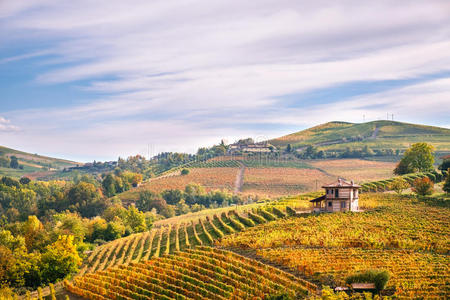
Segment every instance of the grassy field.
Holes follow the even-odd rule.
[[[18,178],[25,175],[33,179],[37,178],[38,171],[42,175],[49,175],[51,171],[54,174],[57,170],[61,170],[68,167],[73,167],[81,164],[76,162],[44,156],[36,154],[32,154],[8,148],[0,146],[0,156],[8,157],[15,156],[18,158],[19,164],[23,166],[23,169],[0,168],[0,175],[10,176]]]
[[[409,196],[400,196],[389,194],[361,194],[360,205],[367,211],[360,213],[343,213],[312,215],[305,215],[305,217],[282,219],[255,227],[238,234],[225,237],[221,242],[221,246],[240,251],[248,251],[261,258],[295,269],[307,278],[320,284],[342,285],[345,277],[356,272],[374,268],[388,270],[392,277],[387,288],[400,297],[439,297],[444,298],[449,296],[448,283],[450,279],[449,267],[450,259],[448,255],[450,251],[450,209],[448,205],[435,200],[418,201]]]
[[[427,142],[433,144],[437,150],[450,150],[450,129],[391,121],[375,121],[364,123],[330,122],[272,140],[268,141],[275,146],[285,146],[288,144],[299,147],[310,145],[316,145],[326,150],[342,150],[348,147],[361,148],[366,144],[373,149],[384,149],[388,148],[397,149],[407,149],[412,143],[419,142]],[[359,138],[358,142],[352,142],[352,138]]]

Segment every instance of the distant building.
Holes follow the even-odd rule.
[[[229,147],[229,153],[241,152],[260,153],[267,153],[271,152],[275,150],[275,147],[270,144],[266,143],[255,143],[251,144],[245,143],[234,143],[236,144],[231,144]]]
[[[313,212],[333,212],[354,211],[359,211],[358,198],[358,189],[362,187],[356,184],[352,181],[348,182],[338,177],[338,181],[332,184],[322,186],[325,190],[325,195],[309,201],[313,203]]]

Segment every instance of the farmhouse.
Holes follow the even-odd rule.
[[[231,144],[229,148],[229,153],[243,152],[258,153],[267,153],[272,152],[275,148],[275,147],[267,143],[252,143],[254,144],[248,143],[234,143],[236,144]]]
[[[337,182],[327,185],[322,186],[325,190],[325,195],[309,201],[313,203],[313,212],[328,212],[357,211],[359,210],[358,201],[358,189],[362,187],[356,184],[352,181],[348,182],[340,178],[339,177]]]

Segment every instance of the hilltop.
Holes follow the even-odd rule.
[[[313,145],[328,150],[341,150],[347,147],[362,147],[366,145],[374,149],[383,149],[387,148],[406,149],[411,144],[417,142],[427,142],[433,144],[438,151],[450,151],[450,129],[432,126],[413,124],[394,121],[382,120],[363,123],[358,123],[340,122],[336,121],[323,124],[294,133],[270,140],[269,142],[275,146],[280,147],[285,147],[289,144],[294,147],[299,148]]]
[[[5,176],[20,177],[26,175],[33,179],[53,173],[58,170],[62,170],[65,168],[77,166],[82,164],[77,162],[35,154],[25,152],[1,146],[0,147],[0,176],[7,175]],[[12,156],[16,157],[20,166],[16,168],[11,168],[9,165]]]

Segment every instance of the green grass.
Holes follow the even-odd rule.
[[[347,147],[360,148],[366,145],[374,149],[383,149],[387,148],[402,149],[408,148],[410,144],[417,142],[427,142],[433,144],[437,150],[450,150],[450,129],[391,121],[372,121],[374,122],[359,123],[331,122],[317,126],[295,133],[269,141],[272,145],[284,147],[288,144],[298,147],[309,145],[318,145],[333,141],[339,141],[339,143],[330,145],[322,145],[321,148],[327,150],[342,150]],[[377,139],[372,139],[371,137],[376,127],[378,128]],[[351,138],[360,137],[364,141],[348,142]]]
[[[40,172],[50,170],[62,170],[63,168],[76,166],[79,163],[67,160],[49,157],[36,154],[32,154],[1,146],[0,147],[0,156],[15,156],[18,158],[19,164],[23,166],[23,169],[0,168],[0,175],[5,176],[20,177],[28,173],[36,172]]]

